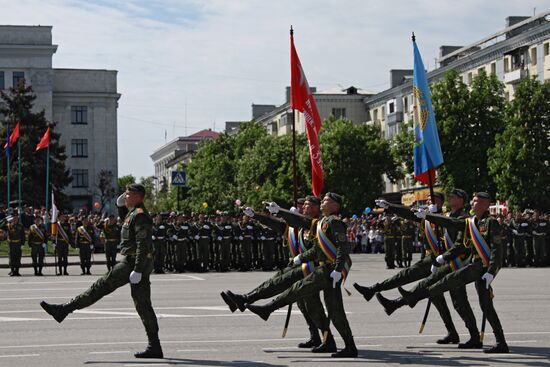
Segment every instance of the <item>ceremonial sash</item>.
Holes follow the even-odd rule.
[[[61,236],[64,242],[69,243],[70,243],[69,237],[65,230],[63,228],[61,224],[58,224],[58,232]]]
[[[303,241],[303,229],[300,229],[298,233],[299,244],[299,248],[301,253],[305,252],[307,250]]]
[[[430,222],[426,220],[424,220],[424,230],[426,241],[428,244],[430,250],[431,250],[433,254],[438,255],[439,253],[438,249],[439,249],[437,238],[437,237],[432,227]]]
[[[295,231],[293,227],[288,227],[288,238],[289,248],[291,253],[293,257],[297,256],[300,253],[298,245],[296,239]]]
[[[78,232],[84,237],[91,243],[93,242],[92,238],[83,226],[79,226],[81,227],[78,227]]]
[[[45,237],[43,233],[41,231],[36,224],[32,224],[30,228],[31,232],[32,232],[37,236],[38,236],[43,243],[45,241]]]
[[[480,232],[475,222],[475,217],[471,217],[466,219],[471,238],[475,248],[478,254],[482,260],[485,267],[488,267],[490,263],[490,257],[491,255],[490,248]]]
[[[315,267],[314,262],[309,262],[302,264],[302,270],[305,278],[306,277],[312,273]]]
[[[467,261],[464,261],[459,257],[458,256],[451,260],[450,265],[450,266],[454,272],[455,271],[463,267],[467,264]],[[453,243],[447,230],[445,230],[445,233],[444,240],[445,247],[448,251],[453,245]]]
[[[337,252],[337,248],[328,237],[322,228],[323,220],[320,220],[317,225],[317,238],[321,249],[326,256],[329,262],[334,263],[336,260]],[[342,276],[344,282],[350,270],[352,263],[351,259],[348,254],[346,257],[344,266],[342,270]]]

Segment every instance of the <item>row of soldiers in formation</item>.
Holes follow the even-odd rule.
[[[437,340],[437,344],[457,344],[460,349],[482,349],[483,338],[468,300],[466,289],[467,284],[474,282],[483,314],[482,333],[485,321],[489,322],[496,339],[496,346],[483,351],[487,353],[509,353],[501,322],[493,305],[493,293],[491,285],[503,264],[505,232],[497,219],[489,215],[490,195],[484,192],[474,194],[471,214],[464,209],[469,197],[463,190],[453,189],[448,196],[450,212],[444,215],[441,208],[446,197],[441,193],[435,193],[428,210],[411,208],[377,199],[377,205],[387,213],[417,223],[421,229],[421,235],[425,250],[425,256],[407,268],[381,282],[368,286],[354,283],[354,287],[368,302],[375,296],[388,316],[403,306],[415,307],[422,299],[428,299],[437,309],[447,330],[447,336]],[[285,235],[291,256],[288,266],[255,288],[245,293],[239,293],[228,290],[220,293],[231,312],[249,310],[267,321],[272,312],[296,301],[309,327],[310,339],[298,346],[311,349],[315,353],[331,352],[333,357],[357,357],[357,351],[342,302],[341,287],[352,265],[346,244],[346,226],[337,215],[342,201],[339,195],[329,193],[324,198],[319,211],[319,198],[308,197],[302,211],[303,215],[282,209],[274,202],[267,206],[273,216],[258,215],[249,207],[244,212]],[[444,292],[449,292],[453,301],[453,305],[470,333],[470,339],[461,343],[444,296]],[[338,352],[329,326],[331,322],[343,338],[346,347]],[[382,292],[398,287],[401,297],[391,300],[383,296]],[[271,299],[266,305],[256,305],[257,300]],[[320,300],[320,290],[324,293],[325,310]],[[404,285],[414,285],[410,290],[403,289]]]

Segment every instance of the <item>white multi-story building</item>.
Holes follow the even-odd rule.
[[[117,111],[120,95],[117,91],[117,71],[108,70],[58,69],[52,67],[52,59],[58,46],[52,43],[52,26],[24,26],[0,25],[0,90],[6,90],[15,85],[21,79],[25,79],[26,84],[32,86],[36,98],[33,110],[37,112],[44,110],[46,119],[56,124],[55,131],[61,134],[60,143],[66,147],[67,155],[66,166],[70,170],[73,181],[63,192],[70,197],[74,211],[84,207],[91,209],[94,202],[99,201],[98,176],[102,169],[111,173],[112,185],[116,189],[118,174],[117,132]],[[113,211],[114,207],[111,199],[105,209]]]
[[[481,70],[485,70],[488,74],[495,74],[504,85],[505,96],[508,101],[513,98],[515,89],[522,78],[534,77],[542,82],[550,80],[550,10],[532,17],[506,17],[506,28],[466,47],[456,46],[441,46],[438,67],[427,74],[430,83],[435,82],[443,77],[446,72],[452,69],[456,70],[462,77],[465,84],[470,85],[475,77]],[[390,70],[391,84],[389,89],[364,99],[369,112],[368,123],[380,125],[384,138],[389,139],[399,132],[404,122],[412,121],[413,102],[412,91],[412,70]],[[396,184],[392,184],[386,179],[386,193],[409,191],[413,188],[418,186],[410,176]]]

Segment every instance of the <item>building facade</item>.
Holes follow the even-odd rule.
[[[505,98],[510,101],[521,78],[534,77],[542,82],[550,80],[550,11],[531,17],[507,17],[504,29],[466,47],[456,46],[441,46],[438,67],[427,74],[430,84],[442,79],[447,71],[454,69],[461,75],[465,84],[471,85],[474,77],[483,70],[488,74],[494,74],[504,85]],[[368,110],[368,123],[380,126],[384,137],[390,139],[403,128],[403,122],[411,122],[414,105],[412,93],[412,70],[390,70],[390,88],[364,100]],[[394,185],[385,178],[386,193],[392,193],[408,191],[419,187],[412,177],[408,177]]]
[[[5,91],[16,84],[23,78],[27,85],[31,85],[37,98],[33,107],[34,113],[44,110],[46,119],[55,124],[55,131],[61,134],[60,144],[65,146],[67,154],[66,166],[71,173],[73,181],[63,192],[70,197],[73,210],[84,208],[92,209],[94,203],[99,201],[98,176],[101,171],[107,172],[112,179],[112,187],[117,188],[118,170],[117,129],[117,111],[120,95],[117,91],[117,71],[109,70],[59,69],[53,68],[52,60],[58,46],[52,43],[52,26],[14,26],[0,25],[0,89]],[[115,209],[112,200],[108,200],[104,209],[111,212]]]

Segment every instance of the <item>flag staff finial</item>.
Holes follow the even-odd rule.
[[[416,38],[414,32],[412,32],[412,41],[415,42]]]
[[[290,35],[292,36],[294,32],[293,29],[292,25],[291,24],[290,31]]]

